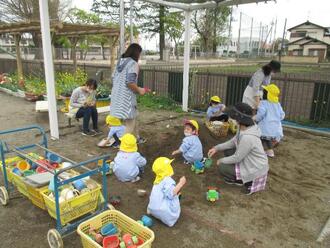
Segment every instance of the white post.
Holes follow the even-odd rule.
[[[241,50],[240,42],[241,34],[241,28],[242,16],[242,12],[240,12],[240,16],[239,27],[238,39],[237,44],[237,58],[239,58]]]
[[[133,30],[133,14],[134,0],[130,0],[130,44],[134,43],[133,42],[134,37]]]
[[[188,107],[189,87],[189,72],[190,52],[190,29],[191,15],[191,11],[185,11],[185,31],[184,50],[184,59],[183,78],[183,84],[182,103],[182,107],[183,111],[188,111]]]
[[[50,27],[49,22],[48,1],[39,0],[40,18],[42,41],[43,55],[45,74],[47,90],[48,106],[49,116],[50,134],[52,139],[59,139],[58,119],[57,114],[57,107],[55,91],[54,71],[52,51],[51,46]]]
[[[249,45],[249,56],[251,56],[253,50],[252,46],[252,42],[253,30],[253,19],[252,17],[251,24],[250,34]]]
[[[125,36],[124,38],[125,32],[125,28],[124,11],[124,0],[120,0],[120,56],[124,53],[125,49]]]

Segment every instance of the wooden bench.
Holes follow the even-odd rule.
[[[71,127],[72,127],[72,118],[75,118],[75,115],[77,114],[73,113],[67,112],[69,113],[65,113],[65,115],[68,119],[68,126]],[[98,114],[109,112],[110,112],[110,108],[109,106],[106,106],[102,107],[98,107],[97,110]],[[80,121],[78,120],[80,119],[76,118],[77,121]]]

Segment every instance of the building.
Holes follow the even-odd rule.
[[[287,30],[291,32],[290,39],[288,45],[288,56],[315,56],[319,57],[319,61],[322,61],[330,57],[330,28],[324,27],[313,23],[308,21],[304,22]]]

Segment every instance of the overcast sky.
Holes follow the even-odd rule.
[[[330,0],[277,0],[276,3],[272,2],[255,4],[247,4],[236,7],[234,7],[232,36],[237,38],[238,32],[240,12],[242,12],[242,28],[241,37],[249,36],[251,25],[251,21],[253,16],[253,36],[258,36],[258,31],[261,21],[263,26],[269,25],[267,26],[270,27],[272,22],[274,22],[277,17],[277,24],[276,37],[281,37],[283,33],[285,17],[287,20],[287,28],[291,27],[306,21],[307,20],[323,26],[330,27]],[[93,0],[73,0],[73,5],[86,10],[90,10]],[[143,47],[156,48],[157,39],[151,40],[144,40]]]

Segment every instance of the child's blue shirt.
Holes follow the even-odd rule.
[[[224,104],[218,104],[215,106],[209,106],[207,110],[207,118],[210,119],[212,117],[216,116],[220,116],[222,113],[221,109],[222,110],[224,106]],[[220,114],[218,113],[220,110]]]
[[[108,134],[108,138],[110,139],[112,138],[115,133],[119,139],[120,138],[124,135],[125,131],[125,126],[123,125],[119,126],[111,126]]]
[[[182,143],[179,149],[182,152],[183,156],[188,162],[193,163],[196,161],[201,161],[203,158],[203,150],[201,142],[198,136],[196,135],[192,135],[184,138]]]
[[[174,225],[177,221],[180,215],[181,210],[178,196],[173,193],[174,189],[176,185],[175,181],[170,177],[165,177],[160,183],[153,186],[150,196],[149,200],[148,209],[151,215],[160,220],[165,224],[170,227]]]
[[[125,182],[134,180],[139,174],[140,171],[139,168],[143,169],[147,162],[145,158],[138,152],[133,152],[129,153],[127,152],[119,151],[116,156],[114,160],[114,164],[113,171],[117,178],[121,181]]]
[[[267,100],[262,100],[258,108],[256,117],[256,121],[261,131],[261,136],[264,137],[271,138],[275,138],[279,141],[283,136],[283,130],[281,122],[284,119],[285,115],[280,103],[272,103]]]

